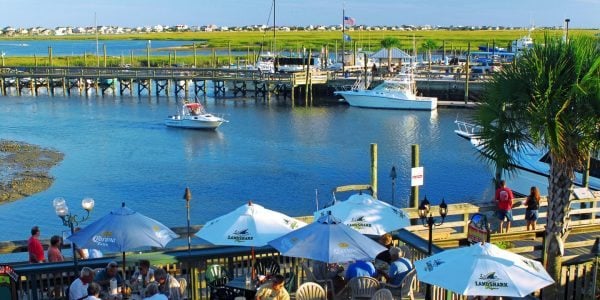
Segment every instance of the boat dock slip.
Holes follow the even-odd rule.
[[[40,91],[54,96],[57,91],[63,95],[69,95],[75,90],[79,95],[93,93],[100,95],[111,94],[128,95],[185,95],[206,96],[211,89],[215,97],[225,97],[227,92],[234,97],[255,97],[268,98],[272,95],[281,95],[295,100],[298,93],[313,94],[312,86],[323,87],[313,90],[321,96],[332,96],[331,90],[339,91],[351,88],[358,78],[364,77],[364,72],[344,73],[331,71],[306,71],[286,73],[268,73],[257,70],[204,68],[191,68],[169,67],[164,68],[92,67],[0,67],[0,95],[37,95]],[[416,86],[419,94],[445,100],[459,101],[465,98],[466,79],[460,74],[442,77],[431,72],[416,74]],[[483,90],[483,80],[469,81],[469,101],[477,100]],[[382,81],[382,76],[372,77],[372,85]]]
[[[109,90],[116,95],[117,83],[119,95],[134,94],[133,87],[137,86],[137,95],[147,94],[168,95],[171,87],[175,96],[183,92],[187,98],[192,91],[196,96],[207,95],[207,81],[213,82],[214,96],[225,96],[227,83],[235,96],[246,96],[247,91],[253,91],[255,97],[268,97],[272,94],[282,91],[290,91],[293,99],[294,89],[304,85],[326,84],[328,78],[327,73],[314,71],[308,72],[280,73],[268,73],[257,70],[188,68],[129,68],[109,67],[105,68],[95,67],[7,67],[0,69],[0,93],[5,96],[9,93],[10,88],[16,89],[17,95],[21,95],[26,89],[33,95],[37,95],[39,89],[46,89],[48,94],[54,95],[55,89],[59,88],[63,94],[70,94],[72,89],[78,90],[79,94],[95,91],[95,93],[103,95]]]

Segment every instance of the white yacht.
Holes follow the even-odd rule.
[[[427,97],[417,96],[416,83],[413,72],[402,72],[394,77],[386,80],[381,84],[372,89],[360,88],[355,88],[349,91],[337,91],[333,94],[342,96],[347,103],[352,106],[368,108],[398,109],[417,110],[435,110],[437,107],[437,97]]]

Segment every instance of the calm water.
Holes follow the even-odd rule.
[[[185,202],[182,198],[185,187],[190,186],[193,195],[191,214],[192,224],[199,224],[232,210],[250,200],[270,208],[294,216],[311,214],[315,209],[315,189],[321,204],[331,201],[331,188],[341,185],[370,183],[370,143],[378,143],[380,199],[391,201],[392,185],[389,174],[392,165],[397,167],[396,202],[404,205],[409,197],[411,144],[420,144],[422,164],[425,168],[425,185],[421,187],[421,197],[425,194],[436,205],[444,196],[447,202],[472,202],[490,198],[488,187],[490,175],[486,166],[475,158],[473,147],[453,133],[455,118],[469,115],[467,110],[438,109],[435,113],[362,109],[343,106],[292,109],[274,100],[269,104],[252,101],[206,99],[207,111],[225,115],[231,121],[214,132],[208,132],[167,128],[162,123],[163,118],[178,108],[174,98],[100,97],[0,97],[0,138],[21,141],[57,149],[66,155],[63,162],[51,170],[56,182],[48,190],[15,202],[0,205],[3,228],[0,240],[27,239],[32,225],[41,225],[43,238],[66,230],[55,215],[52,205],[53,197],[64,196],[74,213],[83,213],[79,203],[84,196],[94,197],[96,204],[91,221],[101,217],[124,202],[131,208],[171,226],[185,226],[186,218]]]

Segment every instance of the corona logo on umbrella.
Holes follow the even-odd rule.
[[[296,229],[300,227],[300,225],[297,220],[283,219],[283,222],[288,225],[292,229]]]
[[[98,246],[103,247],[108,247],[108,244],[111,243],[113,244],[116,243],[116,239],[112,237],[113,233],[110,231],[103,231],[98,235],[94,235],[92,238],[93,243]]]

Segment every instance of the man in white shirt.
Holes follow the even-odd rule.
[[[73,281],[69,288],[69,300],[80,300],[85,299],[88,295],[88,284],[92,282],[94,277],[94,272],[91,268],[87,267],[83,267],[80,273],[80,277]]]

